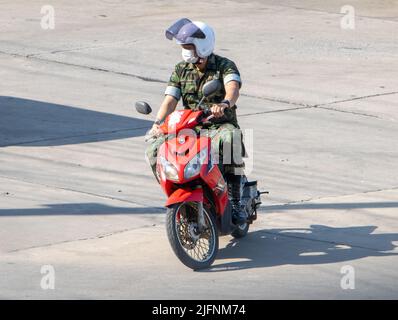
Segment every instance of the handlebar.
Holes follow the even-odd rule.
[[[210,116],[212,113],[210,109],[211,108],[207,108],[203,110],[203,115],[206,116]]]
[[[198,123],[202,123],[204,124],[214,117],[210,108],[206,107],[206,108],[202,110],[202,114],[197,119]],[[145,139],[146,142],[154,138],[159,135],[155,135],[147,134],[144,139]]]
[[[206,122],[213,118],[214,116],[211,111],[210,108],[207,108],[203,110],[202,116],[200,120],[201,123]]]

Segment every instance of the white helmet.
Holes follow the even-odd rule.
[[[192,21],[186,18],[182,18],[176,22],[170,27],[166,31],[166,36],[169,40],[176,39],[176,43],[181,45],[184,44],[192,44],[195,46],[197,55],[201,58],[205,58],[211,55],[214,50],[215,41],[215,37],[213,29],[205,23],[198,21]]]

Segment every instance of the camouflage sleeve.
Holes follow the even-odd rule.
[[[174,97],[177,101],[181,98],[181,85],[179,73],[179,64],[177,64],[175,68],[170,77],[167,87],[165,91],[165,95],[170,95]]]
[[[236,81],[239,83],[239,87],[241,87],[242,83],[239,71],[234,62],[228,59],[225,59],[221,64],[221,71],[224,84],[224,85],[231,81]]]

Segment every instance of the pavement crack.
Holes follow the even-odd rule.
[[[305,240],[330,244],[337,245],[350,246],[348,247],[352,248],[375,251],[380,252],[381,250],[374,248],[363,246],[350,244],[350,243],[336,241],[317,239],[307,237],[303,237],[278,233],[276,232],[266,231],[259,231],[262,232],[266,234],[274,235],[283,237],[296,239]],[[394,255],[398,255],[398,252],[397,254]]]
[[[18,178],[1,175],[0,174],[0,178],[23,182],[35,185],[43,186],[43,187],[67,191],[77,193],[84,194],[105,199],[108,199],[122,202],[137,205],[143,207],[147,207],[147,205],[133,201],[120,198],[106,195],[98,194],[86,191],[69,188],[45,184],[43,183],[34,182],[26,179],[18,179]],[[161,207],[154,207],[155,210],[159,209],[159,213],[163,212],[165,208]]]
[[[349,102],[357,100],[362,100],[375,97],[390,95],[398,94],[398,91],[394,91],[392,92],[388,92],[376,94],[369,95],[357,97],[355,97],[348,99],[339,100],[327,103],[321,104],[316,105],[316,107],[321,107],[340,103]]]
[[[239,116],[248,116],[252,115],[295,110],[313,108],[325,109],[337,112],[349,113],[351,114],[376,118],[381,119],[378,116],[357,112],[346,111],[328,107],[327,106],[335,104],[359,100],[388,95],[398,94],[398,90],[397,91],[389,92],[370,95],[335,101],[327,103],[316,104],[312,105],[279,98],[269,97],[264,97],[256,95],[242,93],[241,96],[275,102],[292,105],[301,106],[295,108],[274,110],[261,112],[243,114]],[[109,69],[98,67],[84,65],[54,60],[46,58],[42,58],[38,56],[40,54],[28,54],[26,55],[1,51],[0,54],[39,61],[50,63],[54,63],[62,65],[102,72],[110,73],[134,78],[148,82],[153,82],[165,84],[167,83],[167,81],[160,79],[140,75],[126,72],[117,71]]]
[[[331,105],[360,100],[363,100],[376,97],[383,96],[398,94],[398,91],[394,91],[392,92],[388,92],[382,93],[363,96],[340,100],[335,101],[327,103],[319,104],[312,106],[315,108],[323,109],[338,112],[356,115],[374,118],[378,119],[382,119],[381,117],[361,112],[343,110],[341,109],[337,109],[332,107],[328,107]]]
[[[277,204],[270,205],[271,207],[278,206],[284,206],[295,205],[308,202],[321,200],[326,199],[340,198],[343,197],[359,195],[363,194],[381,192],[383,191],[398,190],[398,187],[387,187],[389,188],[375,189],[369,190],[361,192],[353,193],[349,194],[335,195],[312,198],[303,199],[298,201],[293,201]],[[259,211],[267,211],[267,207],[270,207],[268,206],[260,206]]]
[[[93,240],[106,238],[109,237],[119,234],[135,230],[148,228],[156,226],[154,225],[156,224],[151,224],[149,225],[145,225],[138,227],[129,228],[123,229],[101,234],[96,235],[96,236],[73,239],[44,244],[40,245],[21,248],[8,251],[6,252],[9,253],[16,253],[29,250],[35,249],[46,248],[55,246],[65,244],[76,242]]]
[[[6,51],[0,51],[0,54],[7,55],[20,58],[28,59],[50,63],[54,63],[78,68],[82,68],[95,71],[104,72],[135,78],[143,81],[160,83],[167,84],[167,81],[160,79],[149,77],[131,73],[115,71],[114,70],[97,67],[93,67],[79,64],[65,62],[44,58],[39,57],[40,53],[23,55],[23,54],[4,52]],[[286,104],[306,107],[310,107],[310,105],[302,103],[279,98],[269,97],[265,97],[254,95],[242,93],[241,96],[258,99]]]
[[[298,107],[285,109],[269,110],[270,111],[257,112],[244,114],[240,114],[237,116],[241,117],[254,115],[263,114],[272,113],[283,112],[296,110],[300,110],[304,109],[315,108],[312,106],[306,106],[304,107]]]
[[[150,82],[166,83],[168,82],[163,80],[139,75],[130,73],[117,71],[103,68],[90,66],[71,63],[54,60],[39,57],[34,54],[28,55],[19,54],[15,53],[8,53],[0,50],[0,54],[2,54],[22,58],[45,62],[52,63],[86,69],[96,71],[110,73],[124,76],[131,77],[145,81]]]
[[[308,8],[295,6],[279,4],[276,5],[279,7],[305,11],[321,13],[341,16],[344,15],[340,12],[337,12],[312,8]],[[358,15],[356,13],[356,17],[360,18],[364,18],[374,20],[378,20],[387,21],[395,23],[397,22],[396,17],[378,17],[374,16]]]
[[[51,54],[55,54],[69,52],[74,52],[83,50],[98,49],[109,48],[111,44],[112,45],[116,45],[114,44],[120,45],[124,45],[138,42],[140,40],[136,39],[135,40],[123,41],[118,42],[114,42],[107,44],[102,44],[87,46],[78,47],[66,49],[62,49],[42,52],[30,54],[27,55],[28,58],[42,56],[40,55]]]
[[[312,107],[312,105],[307,104],[293,101],[279,98],[269,97],[265,97],[261,96],[242,93],[241,96],[263,100],[275,102],[279,102],[280,103],[294,105],[306,107]]]
[[[364,113],[351,111],[343,110],[338,109],[329,107],[317,106],[316,108],[328,110],[338,112],[346,113],[350,114],[363,116],[370,117],[374,118],[381,119],[379,116],[367,114]]]
[[[149,129],[151,127],[149,126],[146,126],[142,127],[134,128],[118,129],[107,131],[103,131],[92,133],[83,134],[77,135],[64,136],[51,138],[40,139],[27,141],[20,142],[7,144],[0,144],[0,147],[6,147],[13,146],[24,145],[41,142],[50,141],[54,141],[68,139],[85,137],[89,137],[99,135],[108,134],[112,134],[120,132],[133,131],[145,129]]]

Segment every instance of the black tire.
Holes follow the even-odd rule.
[[[245,223],[244,225],[237,226],[231,234],[234,238],[241,238],[246,236],[248,232],[249,228],[249,223]]]
[[[208,231],[212,234],[213,242],[209,243],[209,250],[211,249],[210,253],[205,260],[201,261],[195,259],[190,255],[188,253],[180,240],[179,234],[180,234],[177,230],[177,225],[176,218],[177,214],[183,206],[190,205],[186,203],[182,204],[181,203],[170,206],[167,211],[166,218],[166,226],[168,239],[171,246],[174,252],[181,262],[186,266],[194,270],[197,270],[207,268],[213,263],[217,255],[218,251],[219,242],[218,241],[218,231],[216,221],[213,214],[204,208],[204,213],[205,219],[208,225],[210,224]]]

